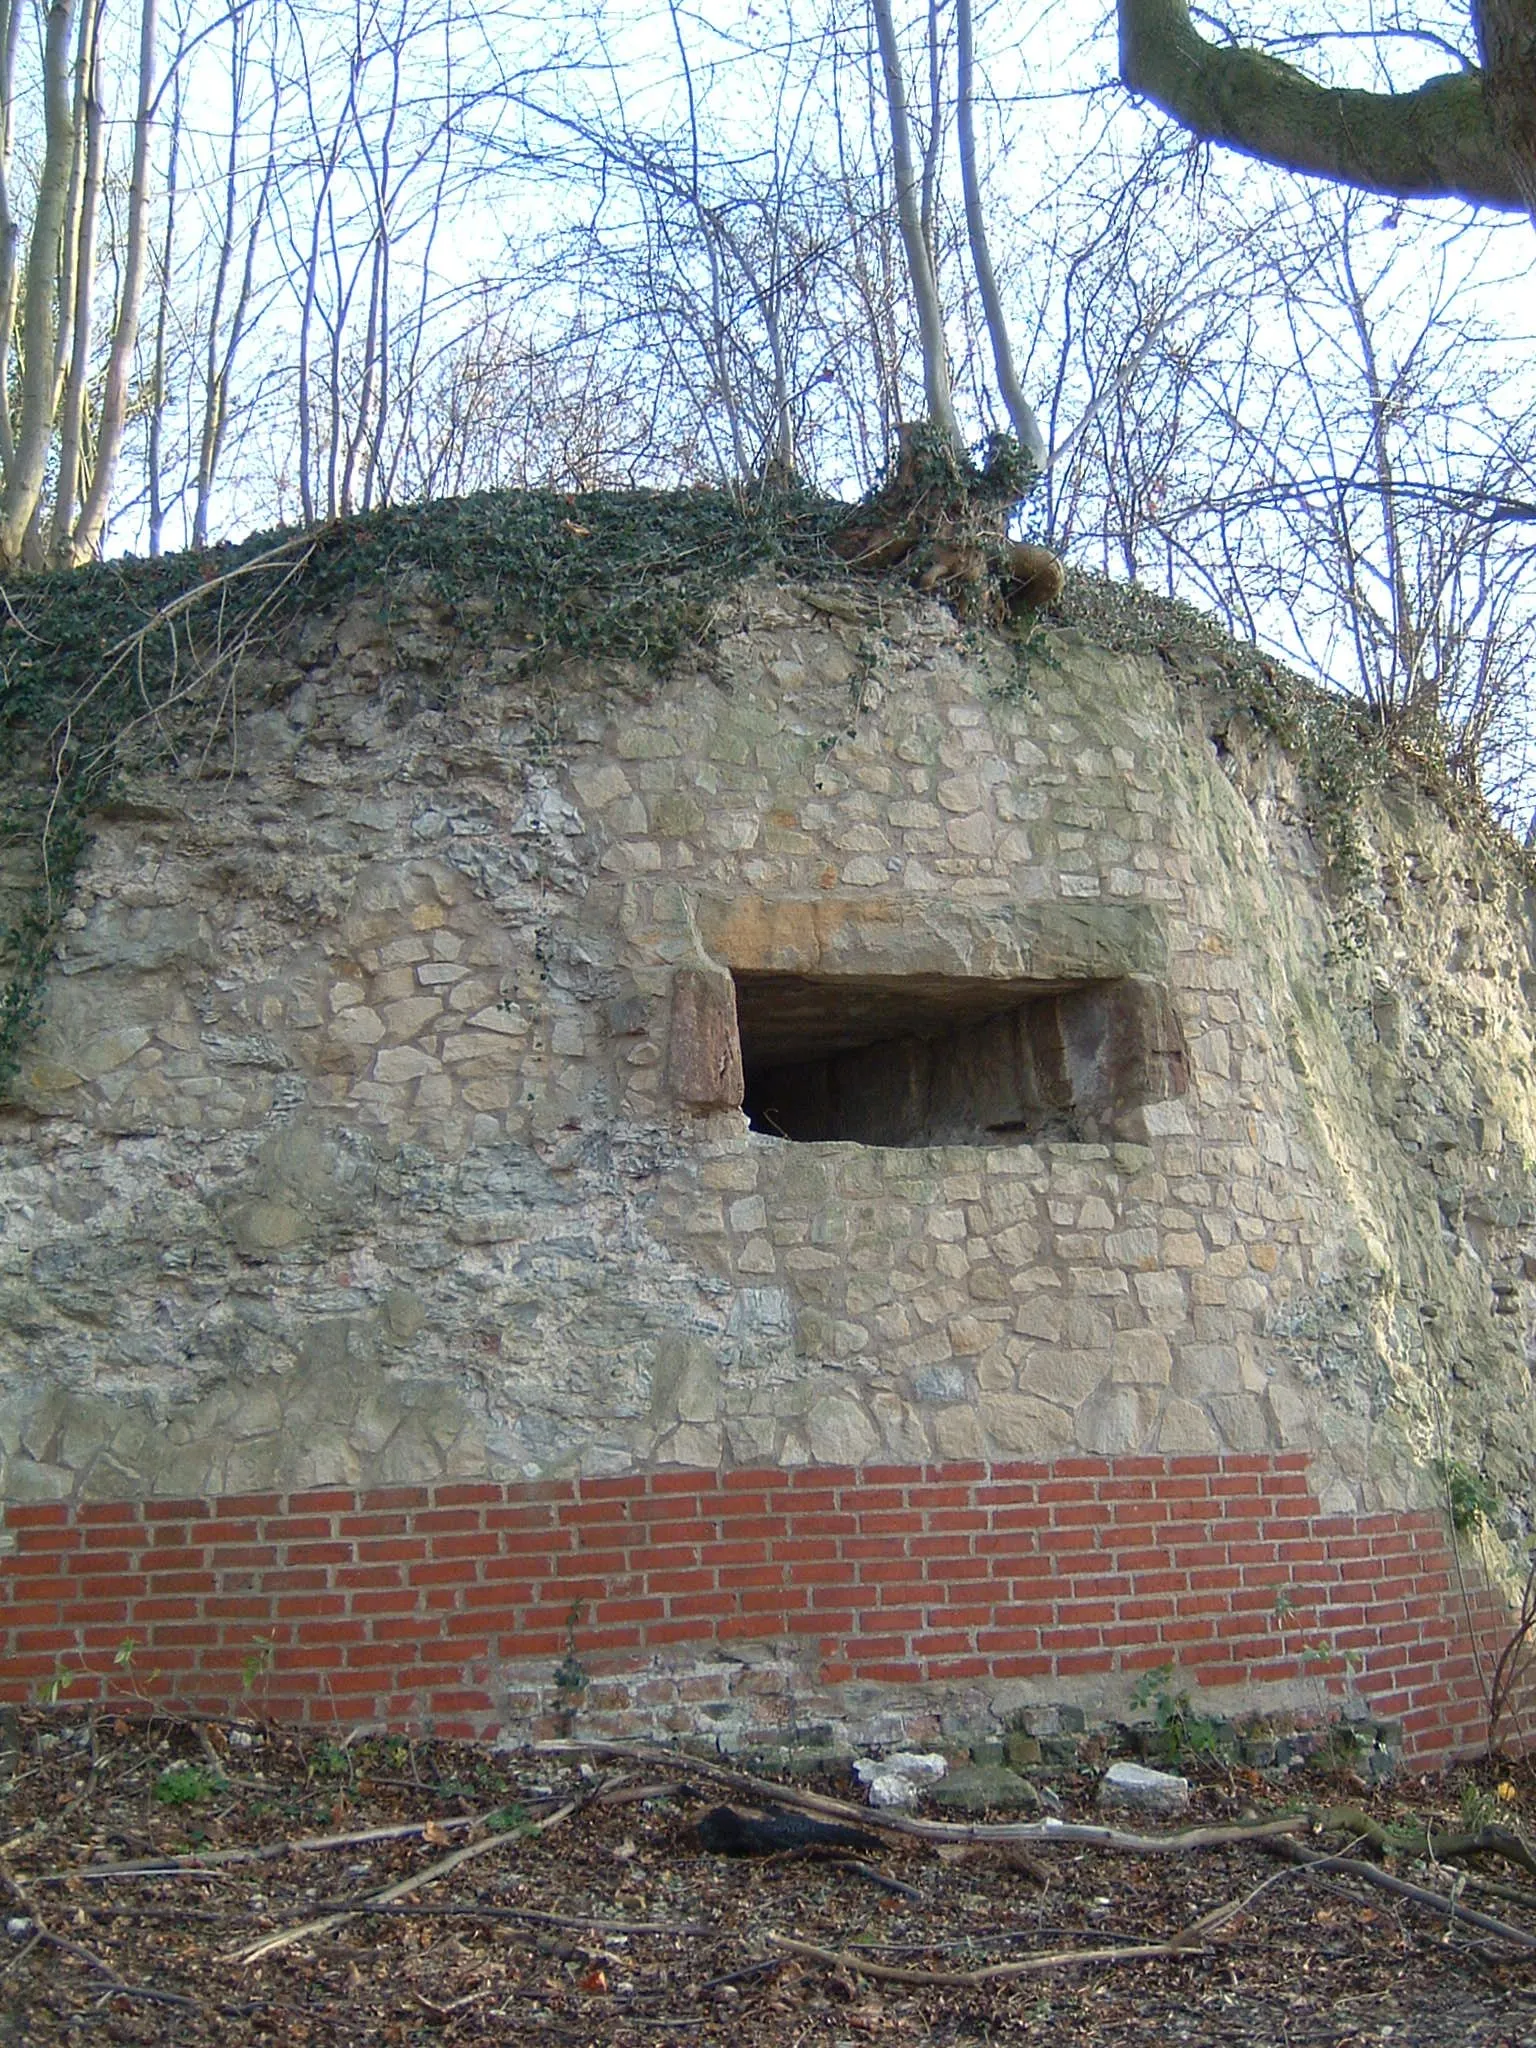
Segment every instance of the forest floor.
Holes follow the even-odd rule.
[[[1325,1828],[1156,1850],[1042,1836],[1039,1817],[1002,1840],[969,1840],[960,1821],[932,1833],[748,1859],[705,1851],[696,1824],[714,1806],[783,1810],[724,1767],[680,1755],[488,1750],[394,1739],[337,1740],[257,1725],[122,1718],[52,1708],[20,1714],[0,1763],[0,2043],[283,2044],[285,2048],[527,2042],[630,2048],[863,2048],[869,2041],[1242,2044],[1246,2047],[1525,2048],[1536,2040],[1536,1865],[1520,1867],[1521,1828],[1536,1820],[1536,1770],[1474,1771],[1371,1789],[1312,1769],[1272,1777],[1206,1760],[1188,1765],[1196,1796],[1179,1828],[1244,1826],[1305,1808],[1333,1809]],[[1065,1823],[1105,1824],[1094,1803],[1100,1771],[1082,1768],[1040,1778]],[[1421,1844],[1425,1821],[1505,1844],[1449,1865]],[[784,1789],[790,1807],[858,1789],[830,1775]],[[1286,1861],[1288,1842],[1344,1864]]]

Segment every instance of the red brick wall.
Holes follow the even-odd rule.
[[[1480,1666],[1508,1635],[1507,1616],[1479,1582],[1463,1586],[1442,1520],[1433,1514],[1324,1515],[1308,1487],[1304,1454],[1278,1456],[1077,1458],[1034,1464],[658,1473],[535,1484],[476,1483],[184,1500],[12,1506],[5,1519],[13,1548],[0,1558],[0,1701],[22,1702],[67,1673],[69,1701],[144,1692],[167,1703],[312,1721],[370,1722],[464,1736],[530,1732],[550,1703],[553,1668],[571,1646],[593,1679],[584,1710],[626,1709],[610,1725],[682,1728],[711,1686],[687,1683],[688,1661],[743,1639],[794,1638],[820,1686],[1029,1680],[1070,1700],[1096,1675],[1175,1663],[1181,1690],[1291,1681],[1342,1699],[1350,1679],[1375,1715],[1402,1722],[1409,1759],[1425,1764],[1486,1739]]]

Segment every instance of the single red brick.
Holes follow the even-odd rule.
[[[907,1506],[905,1489],[901,1487],[877,1487],[861,1485],[841,1487],[838,1492],[839,1506],[854,1511],[864,1522],[872,1514],[904,1511]]]
[[[990,1625],[995,1622],[998,1610],[995,1603],[988,1601],[965,1601],[953,1599],[925,1606],[923,1610],[924,1625],[928,1627],[973,1627]]]
[[[1014,1626],[998,1626],[989,1628],[977,1628],[975,1639],[977,1650],[990,1654],[1006,1654],[1039,1650],[1042,1642],[1042,1632],[1036,1629]]]
[[[717,1591],[671,1596],[668,1601],[668,1622],[684,1624],[683,1634],[688,1635],[695,1633],[699,1625],[734,1614],[737,1610],[736,1600],[730,1593]],[[654,1639],[662,1640],[654,1632],[661,1624],[652,1623],[651,1628]]]
[[[692,1642],[707,1642],[713,1640],[714,1631],[711,1623],[704,1619],[672,1619],[649,1623],[644,1630],[645,1644],[658,1648],[673,1644]]]
[[[82,1599],[66,1603],[58,1617],[64,1622],[83,1627],[126,1623],[129,1611],[128,1599],[120,1598],[113,1600]],[[14,1611],[7,1616],[13,1624],[19,1626],[23,1617]]]
[[[955,1482],[951,1479],[926,1479],[919,1469],[911,1468],[904,1488],[908,1505],[929,1514],[944,1512],[980,1512],[979,1502],[988,1489]]]
[[[845,1514],[839,1507],[839,1493],[833,1488],[809,1488],[793,1489],[785,1482],[768,1493],[767,1504],[771,1513],[792,1521],[796,1529],[805,1526],[808,1517],[823,1515],[837,1516],[851,1527],[856,1525],[857,1517],[850,1511]]]
[[[769,1466],[735,1468],[723,1474],[720,1481],[725,1490],[734,1492],[755,1490],[761,1491],[782,1483],[784,1476],[777,1468]]]
[[[654,1471],[646,1476],[646,1489],[651,1495],[669,1497],[699,1492],[700,1486],[700,1475],[697,1471],[685,1470]]]
[[[1118,1620],[1128,1625],[1142,1629],[1175,1611],[1174,1603],[1171,1598],[1165,1596],[1156,1598],[1138,1598],[1119,1602]]]
[[[667,1604],[661,1597],[630,1597],[602,1600],[596,1603],[589,1618],[588,1625],[607,1631],[615,1626],[663,1618],[668,1611]]]
[[[130,1500],[82,1502],[77,1508],[77,1520],[82,1524],[139,1524],[142,1518],[139,1504]]]
[[[262,1524],[263,1535],[269,1541],[287,1544],[328,1540],[332,1537],[334,1525],[331,1517],[311,1514],[307,1515],[287,1515],[268,1518]]]
[[[925,1584],[925,1575],[921,1560],[900,1555],[892,1556],[872,1556],[866,1554],[857,1561],[857,1575],[859,1583],[873,1585],[891,1585],[919,1587]]]
[[[1041,1503],[1022,1503],[1018,1505],[998,1508],[993,1513],[990,1532],[976,1537],[977,1550],[1014,1541],[1050,1526],[1052,1517],[1049,1505]]]
[[[951,1655],[923,1654],[927,1679],[932,1682],[958,1682],[987,1677],[993,1667],[989,1658],[972,1653]]]
[[[1192,1475],[1180,1474],[1153,1480],[1156,1499],[1168,1501],[1200,1501],[1203,1505],[1209,1501],[1209,1487],[1206,1481]]]
[[[1054,1602],[1027,1600],[1018,1600],[998,1604],[994,1610],[1001,1625],[1049,1628],[1054,1626],[1058,1611]]]
[[[786,1565],[796,1573],[819,1578],[818,1565],[838,1560],[838,1545],[833,1539],[804,1539],[777,1540],[768,1547],[771,1561]]]
[[[347,1605],[345,1596],[338,1592],[293,1592],[280,1595],[274,1603],[274,1614],[280,1618],[332,1617],[344,1615]]]
[[[221,1631],[215,1622],[205,1621],[175,1623],[163,1622],[156,1626],[149,1652],[157,1661],[162,1661],[177,1649],[217,1644],[221,1638]]]
[[[429,1556],[434,1559],[460,1558],[467,1559],[496,1557],[499,1553],[499,1542],[497,1536],[482,1531],[448,1535],[433,1535],[429,1542]]]
[[[454,1508],[492,1504],[501,1504],[506,1497],[507,1488],[499,1482],[484,1480],[454,1481],[437,1485],[433,1490],[432,1499],[438,1508]]]
[[[1065,1654],[1057,1654],[1055,1661],[1056,1671],[1063,1676],[1086,1675],[1111,1671],[1114,1667],[1114,1657],[1112,1652],[1100,1651],[1076,1651]]]
[[[931,1583],[969,1584],[980,1581],[990,1581],[997,1577],[991,1560],[970,1556],[951,1556],[933,1557],[924,1553],[924,1576]]]
[[[56,1615],[51,1615],[39,1624],[31,1626],[17,1626],[11,1633],[15,1654],[19,1659],[29,1653],[50,1652],[55,1654],[77,1648],[79,1642],[78,1631],[60,1626]]]
[[[159,1621],[177,1621],[198,1618],[201,1604],[197,1599],[185,1596],[163,1597],[135,1599],[132,1603],[131,1621],[137,1626]]]
[[[910,1643],[913,1653],[923,1655],[952,1655],[972,1652],[974,1645],[973,1638],[968,1630],[957,1628],[945,1629],[929,1627],[913,1634]]]
[[[768,1563],[752,1565],[723,1565],[719,1571],[719,1583],[722,1589],[771,1586],[781,1589],[785,1582],[784,1566]]]
[[[31,1627],[55,1627],[63,1624],[63,1607],[59,1599],[33,1600],[28,1599],[4,1606],[0,1611],[3,1616],[6,1629],[18,1631]]]

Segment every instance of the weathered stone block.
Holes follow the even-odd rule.
[[[1100,1783],[1096,1803],[1104,1811],[1124,1811],[1160,1817],[1174,1817],[1188,1810],[1190,1799],[1190,1785],[1184,1777],[1130,1762],[1116,1762],[1109,1767]]]
[[[730,975],[721,969],[681,966],[674,975],[668,1046],[667,1080],[676,1100],[697,1112],[739,1108],[743,1100],[744,1082],[737,1024],[735,985]]]

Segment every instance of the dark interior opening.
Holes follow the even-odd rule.
[[[753,1130],[803,1142],[850,1141],[882,1146],[999,1145],[1047,1140],[1088,1141],[1112,1137],[1135,1108],[1187,1092],[1188,1064],[1181,1031],[1164,988],[1127,977],[1066,984],[932,976],[816,977],[737,969],[733,973],[745,1088],[743,1106]]]

